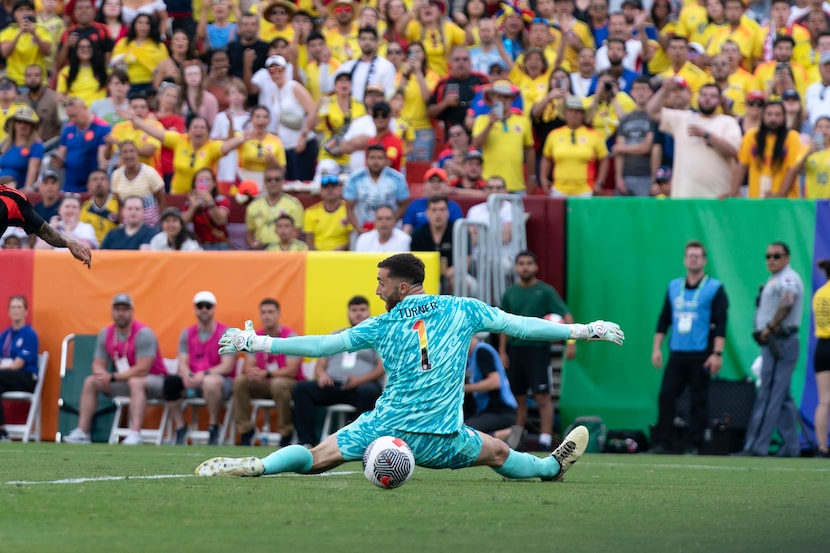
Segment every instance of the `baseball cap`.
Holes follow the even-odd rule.
[[[433,167],[426,171],[424,175],[424,181],[428,181],[434,177],[440,178],[441,180],[446,182],[448,179],[447,173],[442,169]]]
[[[212,305],[216,305],[217,301],[215,296],[212,292],[208,291],[200,291],[195,294],[193,300],[193,304],[196,305],[200,303],[208,303]]]
[[[374,105],[373,105],[371,109],[372,115],[377,112],[383,113],[387,115],[391,115],[391,108],[389,104],[384,101],[382,101]]]
[[[274,55],[267,58],[265,63],[265,67],[268,68],[275,65],[284,68],[288,66],[286,59],[282,56],[278,55]]]
[[[51,178],[55,180],[60,180],[59,174],[56,171],[52,170],[47,170],[43,173],[42,180],[47,180],[45,179]]]
[[[679,76],[675,76],[671,78],[677,85],[683,88],[690,89],[690,85],[689,84],[683,77]]]
[[[827,63],[830,63],[830,51],[828,51],[822,53],[819,60],[820,65],[823,65]]]
[[[622,6],[629,5],[630,5],[636,9],[643,9],[643,2],[640,0],[623,0],[622,5],[621,3]]]
[[[124,305],[128,306],[132,308],[134,306],[133,302],[131,298],[128,294],[124,293],[120,293],[113,297],[112,304],[113,307],[120,305]]]
[[[464,158],[464,162],[472,160],[477,160],[482,161],[483,159],[482,153],[477,150],[472,150],[467,153]]]
[[[384,96],[385,90],[381,84],[377,83],[366,84],[364,95],[370,93],[370,92],[375,93],[379,93]]]
[[[762,91],[758,90],[752,90],[747,94],[745,99],[748,103],[750,101],[761,100],[761,101],[765,100],[765,95]]]
[[[781,96],[782,100],[800,100],[800,95],[797,90],[793,89],[788,89],[783,92]]]
[[[172,206],[164,209],[161,214],[160,219],[162,221],[168,217],[173,216],[179,219],[180,221],[184,222],[182,216],[181,211],[176,206]]]
[[[577,96],[571,96],[567,97],[565,105],[566,109],[573,109],[578,110],[585,111],[585,107],[583,102],[581,98]]]

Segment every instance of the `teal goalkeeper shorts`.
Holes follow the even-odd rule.
[[[479,457],[482,447],[482,439],[476,430],[465,425],[455,434],[429,434],[409,432],[384,428],[376,422],[371,411],[359,416],[355,421],[338,431],[336,435],[338,448],[346,461],[354,461],[362,459],[365,450],[374,440],[382,436],[392,436],[404,440],[412,450],[417,466],[436,469],[457,469],[471,466]]]

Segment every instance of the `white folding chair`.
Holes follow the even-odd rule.
[[[252,444],[259,440],[261,445],[265,445],[272,444],[276,445],[280,444],[281,436],[279,432],[272,432],[270,428],[271,414],[271,410],[276,408],[276,402],[272,399],[251,399],[251,422],[254,426],[254,435],[251,441]],[[256,427],[258,411],[263,410],[263,423],[261,428]]]
[[[45,379],[46,370],[49,356],[48,350],[38,354],[38,379],[35,388],[32,393],[20,391],[5,392],[2,396],[2,400],[29,402],[30,404],[25,424],[6,424],[6,430],[11,438],[20,438],[22,442],[26,443],[31,439],[36,442],[41,442],[41,395]]]
[[[139,432],[144,443],[148,443],[156,445],[161,445],[167,432],[169,413],[169,408],[167,402],[163,399],[155,399],[147,398],[146,406],[154,406],[162,408],[162,414],[158,428],[141,428]],[[126,407],[128,412],[131,401],[129,397],[123,396],[113,396],[112,400],[115,406],[115,411],[111,430],[108,442],[111,444],[116,444],[130,432],[129,415],[127,415],[127,426],[121,426],[121,421]],[[168,374],[175,374],[177,369],[178,359],[170,359],[164,358],[165,368]]]
[[[326,413],[321,431],[321,442],[327,438],[331,434],[333,418],[337,417],[337,425],[334,429],[334,432],[346,425],[346,415],[357,412],[354,406],[347,404],[336,404],[326,407]]]

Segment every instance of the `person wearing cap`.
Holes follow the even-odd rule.
[[[569,96],[565,102],[565,125],[548,134],[543,147],[540,168],[540,179],[544,192],[555,197],[591,197],[593,193],[601,190],[608,172],[608,152],[605,140],[597,131],[585,125],[585,106],[583,100],[576,96]]]
[[[481,151],[484,159],[483,175],[485,179],[497,174],[505,178],[510,193],[532,193],[537,186],[536,159],[531,124],[529,118],[523,115],[514,113],[511,107],[517,95],[516,90],[509,81],[497,81],[485,94],[485,100],[493,106],[489,114],[477,116],[474,122],[472,146]],[[525,169],[529,175],[527,183],[524,176]]]
[[[358,27],[356,23],[356,12],[359,2],[352,0],[334,0],[327,4],[329,18],[333,19],[335,25],[327,28],[323,33],[331,53],[331,57],[343,63],[353,59],[360,51],[360,46],[358,40]]]
[[[27,235],[23,229],[16,227],[9,227],[0,236],[0,248],[5,249],[23,249],[28,247],[28,243],[26,241]]]
[[[19,108],[7,118],[4,127],[8,136],[0,142],[0,177],[5,176],[12,177],[27,193],[33,190],[38,177],[44,152],[43,143],[38,133],[39,117],[30,107],[26,106]]]
[[[6,75],[16,84],[21,86],[24,82],[25,68],[31,64],[37,64],[46,70],[45,57],[51,52],[51,35],[45,27],[37,22],[33,3],[29,0],[15,0],[12,12],[15,22],[9,25],[0,32],[0,53],[6,60]]]
[[[294,41],[295,35],[295,31],[291,24],[292,15],[297,11],[297,7],[294,3],[287,0],[272,0],[265,3],[260,22],[259,33],[259,39],[267,43],[271,43],[275,38],[283,38],[289,42]]]
[[[154,235],[149,244],[150,251],[201,251],[202,247],[187,227],[180,211],[177,207],[169,207],[162,211],[160,219],[161,231]]]
[[[348,165],[350,173],[354,172],[366,167],[366,156],[365,152],[370,140],[376,136],[377,132],[374,116],[374,106],[385,101],[384,88],[380,83],[371,83],[367,85],[364,97],[365,115],[353,120],[343,136],[343,140],[340,146],[343,153],[349,155],[349,161]],[[388,123],[389,127],[393,132],[397,132],[396,122],[390,119]]]
[[[806,122],[806,111],[802,103],[800,94],[794,89],[786,89],[781,94],[781,101],[784,106],[786,115],[785,122],[785,126],[789,129],[799,132],[801,136],[802,143],[809,144],[812,138],[812,126]]]
[[[97,410],[99,392],[108,396],[126,396],[130,398],[130,432],[121,443],[125,445],[139,445],[143,442],[140,433],[143,423],[147,398],[159,399],[163,397],[164,376],[166,371],[157,337],[153,330],[134,318],[134,302],[127,293],[119,293],[112,300],[111,312],[113,323],[98,332],[91,373],[84,381],[81,393],[77,427],[63,437],[63,442],[74,444],[91,444],[90,432],[92,420]]]
[[[731,195],[737,197],[740,193],[740,188],[746,177],[748,182],[747,198],[800,198],[799,186],[794,186],[794,179],[786,179],[790,171],[795,172],[803,151],[802,142],[797,130],[787,129],[785,108],[781,102],[773,101],[764,105],[760,128],[750,130],[743,138],[737,155],[738,165],[732,175]],[[759,143],[764,145],[762,153],[758,151]]]
[[[486,184],[486,181],[482,178],[483,164],[483,158],[481,153],[475,150],[469,152],[465,155],[461,166],[462,172],[460,177],[450,180],[451,193],[455,194],[473,197],[483,197]]]
[[[389,97],[395,88],[396,72],[395,66],[387,59],[378,55],[378,36],[377,29],[373,27],[361,27],[358,32],[358,42],[360,50],[360,56],[343,63],[340,70],[350,72],[352,76],[352,95],[362,102],[367,85],[371,83],[382,85],[384,92],[384,96]]]
[[[820,81],[810,85],[805,94],[805,102],[808,114],[810,124],[814,127],[819,117],[824,116],[830,116],[830,96],[827,92],[830,87],[830,51],[826,51],[821,54],[819,61],[819,67]]]
[[[397,227],[398,218],[394,209],[384,204],[376,208],[374,214],[373,228],[369,231],[359,235],[351,251],[358,252],[385,252],[389,253],[410,251],[411,236]]]
[[[305,209],[303,225],[305,240],[309,250],[326,251],[345,251],[349,249],[350,236],[353,229],[349,221],[345,201],[343,197],[343,185],[338,173],[321,175],[319,179],[321,201],[314,204]]]
[[[123,201],[120,212],[121,225],[114,228],[108,232],[101,244],[101,249],[114,250],[150,250],[149,244],[156,233],[156,228],[148,226],[145,222],[143,199],[137,196],[128,196]]]
[[[6,139],[7,134],[5,124],[6,120],[14,114],[18,109],[26,105],[15,101],[18,93],[17,87],[13,81],[7,77],[3,76],[0,79],[0,140]]]
[[[389,104],[385,102],[379,102],[373,106],[371,114],[375,125],[376,135],[369,139],[368,145],[375,144],[380,144],[384,146],[390,163],[390,167],[398,171],[402,171],[402,167],[405,163],[404,154],[405,149],[403,139],[391,130],[392,114],[391,108]]]
[[[424,175],[424,195],[419,198],[413,199],[406,208],[402,218],[402,228],[407,234],[411,235],[420,228],[428,224],[427,212],[429,199],[435,196],[447,196],[452,193],[446,171],[439,168],[429,168]],[[457,220],[463,218],[463,212],[459,204],[453,200],[448,199],[449,219],[450,227]]]
[[[178,344],[178,374],[166,376],[164,383],[164,397],[168,402],[173,427],[175,431],[175,444],[180,445],[185,444],[188,430],[184,420],[183,403],[183,395],[203,397],[207,405],[209,428],[208,445],[219,445],[220,435],[219,415],[223,405],[231,397],[235,354],[219,355],[218,341],[228,326],[215,320],[217,298],[211,291],[201,291],[195,294],[192,301],[197,323],[182,330]]]
[[[349,164],[349,156],[342,152],[343,137],[355,119],[366,115],[365,105],[354,98],[351,94],[351,74],[338,70],[333,74],[334,86],[334,93],[328,97],[320,100],[318,110],[318,122],[317,131],[323,135],[321,150],[319,156],[320,161],[330,160],[334,161],[342,168],[346,168]]]
[[[0,333],[0,397],[6,392],[17,391],[32,393],[37,383],[39,370],[38,366],[39,340],[36,331],[27,323],[28,307],[28,302],[26,297],[22,295],[14,295],[9,298],[8,309],[8,317],[12,325]],[[5,426],[4,406],[0,403],[0,442],[8,442],[10,438]],[[16,239],[19,245],[21,239],[14,235],[10,235],[7,230],[0,239],[3,249],[10,249],[7,245],[11,238]]]
[[[687,88],[687,83],[674,79],[663,80],[659,90],[651,97],[645,109],[651,119],[659,124],[659,129],[673,136],[674,150],[673,173],[671,189],[672,198],[722,198],[730,195],[730,184],[734,166],[734,160],[741,142],[741,129],[734,117],[716,113],[722,102],[720,88],[712,82],[701,88],[698,100],[698,111],[665,107],[667,98],[677,90]]]
[[[57,215],[57,211],[60,199],[62,195],[61,190],[60,176],[56,171],[51,170],[44,171],[37,191],[40,197],[39,201],[33,204],[33,209],[44,221],[48,221]]]
[[[445,18],[447,11],[447,6],[444,0],[427,0],[420,3],[414,18],[409,19],[404,32],[407,42],[419,41],[424,44],[428,67],[437,73],[441,77],[448,76],[448,66],[447,61],[450,57],[454,48],[466,45],[467,38],[464,30]]]
[[[256,430],[255,421],[251,421],[251,399],[273,399],[276,405],[281,443],[272,444],[278,446],[285,446],[290,443],[294,429],[291,399],[292,393],[299,381],[304,381],[304,375],[301,369],[302,357],[259,353],[246,356],[243,371],[234,378],[233,386],[234,408],[236,429],[240,435],[240,446],[251,446]],[[278,338],[297,336],[296,332],[286,325],[281,324],[281,308],[279,302],[272,298],[265,298],[259,302],[259,313],[262,326],[256,334]]]
[[[402,174],[388,166],[388,160],[384,147],[379,144],[368,146],[366,153],[366,167],[350,174],[347,180],[343,195],[346,203],[349,220],[358,235],[371,230],[375,209],[381,205],[387,205],[396,210],[396,218],[401,218],[410,197],[408,184]]]

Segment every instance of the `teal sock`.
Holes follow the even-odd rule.
[[[504,464],[500,467],[494,468],[497,473],[505,477],[513,479],[532,478],[536,477],[547,478],[554,478],[559,472],[560,466],[557,460],[552,456],[540,458],[528,453],[523,453],[510,450],[508,457]]]
[[[270,454],[262,460],[265,470],[264,474],[276,474],[286,472],[294,472],[304,474],[308,473],[311,469],[313,462],[313,457],[310,451],[302,445],[295,444],[284,447]]]

